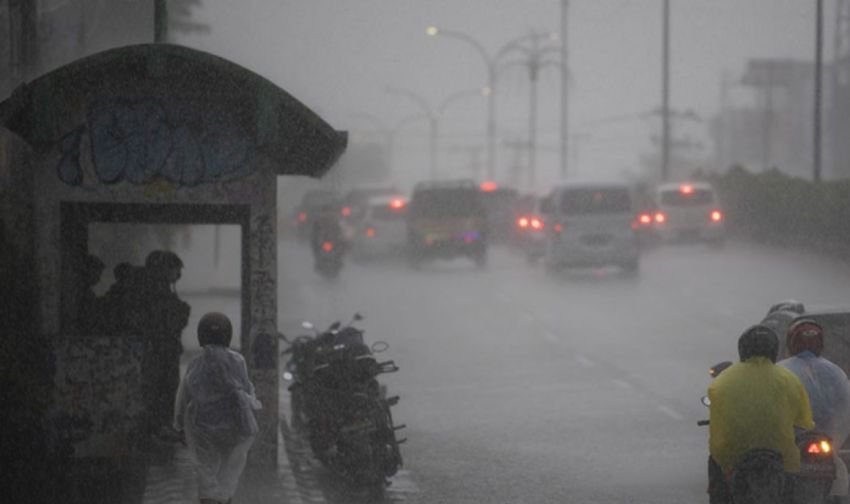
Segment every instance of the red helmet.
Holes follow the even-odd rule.
[[[810,351],[816,355],[820,355],[824,346],[824,332],[822,326],[813,320],[809,319],[802,319],[793,323],[788,329],[786,339],[786,345],[788,350],[791,355],[796,355],[804,351]]]

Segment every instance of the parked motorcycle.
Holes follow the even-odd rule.
[[[290,382],[292,426],[304,433],[316,458],[331,470],[355,485],[383,488],[402,465],[402,459],[399,447],[405,440],[396,439],[396,432],[406,426],[395,426],[390,408],[399,402],[399,396],[386,397],[386,388],[376,380],[380,374],[394,372],[399,369],[393,361],[378,362],[374,355],[389,348],[386,342],[377,342],[370,347],[364,343],[362,330],[352,325],[363,318],[357,313],[350,324],[343,326],[337,321],[324,331],[318,331],[309,323],[303,323],[304,328],[313,331],[311,335],[298,336],[283,353],[291,356],[285,367],[284,378]]]
[[[753,449],[746,453],[727,479],[732,497],[732,502],[736,504],[789,502],[793,504],[817,504],[829,502],[829,493],[836,475],[836,466],[834,461],[832,444],[828,436],[815,431],[802,431],[797,434],[796,443],[800,451],[801,461],[801,469],[794,479],[793,485],[788,489],[781,455],[774,450],[764,449]],[[724,370],[733,364],[725,360],[709,369],[709,373],[714,379]],[[706,407],[710,407],[710,402],[707,396],[703,396],[702,402]],[[709,420],[700,420],[697,425],[704,426],[709,425]],[[790,501],[786,500],[782,495],[791,491]]]

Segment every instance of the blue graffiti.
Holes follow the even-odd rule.
[[[91,154],[95,175],[101,183],[111,184],[124,181],[134,184],[146,184],[160,177],[180,186],[193,186],[200,183],[250,175],[253,148],[247,133],[237,125],[218,114],[214,116],[208,112],[193,112],[185,107],[166,107],[152,100],[134,102],[119,100],[96,102],[90,107],[86,126],[64,137],[60,145],[62,157],[58,168],[60,179],[70,185],[80,185],[83,181],[83,172],[79,159],[83,131],[88,130],[91,146]],[[205,113],[210,117],[196,117]],[[198,124],[206,126],[192,128]]]

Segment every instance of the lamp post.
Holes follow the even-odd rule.
[[[388,93],[406,97],[419,106],[428,119],[429,125],[429,155],[430,177],[433,181],[436,177],[437,169],[437,117],[432,108],[424,98],[410,90],[399,88],[389,87],[386,89]]]
[[[474,47],[484,61],[487,72],[488,106],[486,125],[487,149],[487,178],[492,180],[495,176],[495,138],[496,134],[495,119],[496,112],[495,107],[496,69],[496,61],[484,47],[480,42],[465,33],[449,30],[440,29],[435,26],[431,26],[426,29],[426,33],[430,36],[443,36],[460,40]]]
[[[497,59],[513,53],[520,53],[522,59],[506,63],[505,66],[522,66],[527,69],[530,81],[528,139],[529,156],[528,171],[528,179],[529,189],[534,190],[536,185],[537,118],[537,111],[538,83],[540,71],[547,66],[556,66],[565,67],[563,61],[546,57],[553,54],[559,56],[563,54],[562,48],[544,44],[545,41],[555,41],[558,36],[551,34],[532,33],[531,34],[518,38],[506,44],[498,53]]]
[[[403,96],[408,98],[419,106],[423,113],[412,117],[420,118],[422,117],[427,118],[429,125],[430,176],[432,180],[436,179],[437,173],[438,141],[439,119],[449,105],[465,97],[478,95],[482,96],[489,97],[490,91],[488,87],[460,91],[453,94],[444,99],[436,110],[421,96],[409,90],[400,88],[388,87],[386,92]]]

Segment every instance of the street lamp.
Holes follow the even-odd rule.
[[[497,58],[516,52],[521,53],[523,59],[507,63],[506,66],[512,66],[517,65],[526,67],[529,74],[530,83],[529,124],[528,143],[529,153],[528,180],[529,188],[534,190],[536,185],[537,115],[537,85],[540,70],[547,66],[553,66],[564,67],[564,61],[546,57],[552,54],[562,56],[562,49],[558,47],[545,45],[545,42],[557,40],[557,35],[533,33],[509,42],[498,53]]]
[[[429,26],[426,30],[426,34],[430,36],[443,36],[463,41],[476,49],[484,61],[487,72],[487,88],[489,91],[486,95],[488,102],[487,122],[486,126],[487,146],[487,178],[493,180],[495,175],[495,100],[496,70],[496,59],[492,57],[480,42],[465,33],[449,30],[440,29],[435,26]]]
[[[436,179],[437,165],[437,146],[436,142],[437,134],[437,117],[433,110],[424,98],[410,90],[400,88],[388,87],[385,89],[388,93],[406,97],[419,106],[422,110],[424,114],[428,119],[429,125],[429,146],[430,176],[432,180]]]
[[[427,100],[415,93],[407,89],[388,87],[386,92],[403,96],[408,98],[419,106],[423,113],[412,117],[417,118],[425,117],[429,120],[430,140],[430,175],[432,180],[436,179],[437,172],[438,142],[439,119],[445,111],[449,105],[463,98],[471,96],[482,96],[489,97],[491,93],[490,88],[486,87],[460,91],[453,94],[444,99],[436,110],[430,106]]]

